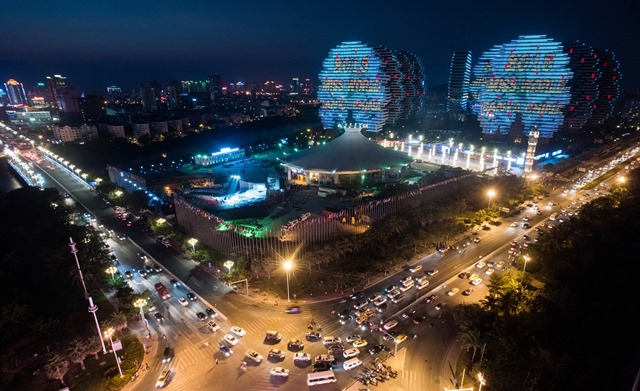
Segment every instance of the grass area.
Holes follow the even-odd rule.
[[[138,371],[140,364],[144,357],[144,350],[142,344],[135,336],[129,335],[122,338],[123,346],[123,350],[117,352],[120,356],[124,355],[124,359],[121,364],[122,371],[124,376],[120,378],[114,356],[112,352],[105,355],[99,354],[99,360],[95,360],[94,356],[89,356],[85,361],[86,368],[83,372],[78,364],[72,364],[66,377],[68,386],[72,389],[76,389],[86,391],[114,391],[121,390],[125,385],[129,383],[133,374]]]

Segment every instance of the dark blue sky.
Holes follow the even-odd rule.
[[[445,83],[453,50],[472,50],[475,61],[480,54],[495,44],[505,43],[524,34],[545,34],[556,40],[577,40],[615,52],[622,65],[624,89],[640,88],[640,59],[639,46],[640,0],[597,0],[481,1],[475,0],[435,1],[421,0],[319,1],[259,0],[155,1],[141,0],[119,1],[63,1],[3,1],[0,5],[0,81],[16,78],[28,88],[48,74],[66,75],[71,85],[89,92],[103,92],[108,85],[118,85],[125,89],[137,89],[142,81],[156,79],[164,83],[170,80],[205,79],[209,74],[220,73],[225,82],[273,80],[288,83],[292,77],[317,77],[323,60],[331,48],[343,41],[359,40],[372,45],[379,44],[395,50],[411,50],[422,60],[429,86]]]

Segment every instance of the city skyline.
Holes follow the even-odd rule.
[[[0,80],[16,79],[30,89],[48,75],[61,74],[69,78],[71,85],[88,93],[105,93],[107,86],[118,85],[125,91],[138,89],[141,83],[151,80],[159,81],[205,79],[211,74],[220,74],[225,82],[274,80],[279,83],[289,83],[293,77],[316,79],[321,70],[319,65],[330,49],[345,40],[355,40],[413,52],[423,62],[427,87],[446,84],[453,51],[471,50],[474,62],[496,42],[505,42],[516,36],[527,34],[544,34],[558,41],[579,41],[614,51],[622,67],[622,88],[628,90],[640,88],[640,75],[634,73],[640,64],[640,59],[630,38],[634,36],[633,23],[639,13],[637,3],[612,4],[604,9],[594,2],[553,3],[549,1],[539,2],[536,7],[550,12],[531,12],[529,5],[510,5],[509,11],[502,12],[499,5],[487,6],[468,1],[449,5],[412,4],[390,19],[387,4],[380,1],[368,2],[366,6],[328,2],[302,5],[291,2],[268,5],[253,1],[235,4],[196,2],[186,6],[141,2],[123,7],[69,1],[61,4],[24,3],[0,6],[0,19],[5,27],[5,35],[0,47]]]

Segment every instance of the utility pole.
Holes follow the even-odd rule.
[[[71,249],[71,252],[74,256],[76,263],[80,279],[84,290],[84,294],[85,298],[89,298],[88,292],[86,286],[81,270],[78,259],[76,245],[71,237],[70,238],[70,243],[69,245]]]

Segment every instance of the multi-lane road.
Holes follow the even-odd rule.
[[[265,390],[272,389],[293,390],[306,389],[306,376],[311,370],[308,364],[293,363],[294,352],[287,349],[287,342],[294,338],[306,343],[302,351],[314,356],[328,352],[321,341],[313,342],[304,339],[311,321],[322,327],[321,334],[339,336],[344,343],[347,336],[359,333],[369,346],[361,348],[360,358],[367,363],[375,357],[366,351],[370,347],[383,342],[388,348],[383,357],[395,352],[396,345],[392,338],[385,341],[380,330],[361,330],[353,320],[340,324],[338,314],[347,309],[353,310],[353,304],[385,290],[391,284],[399,285],[402,277],[422,275],[431,269],[439,272],[428,277],[429,287],[419,291],[414,288],[406,292],[404,300],[396,304],[388,302],[388,308],[375,315],[371,322],[379,326],[394,318],[399,323],[393,330],[408,336],[407,340],[398,344],[398,356],[390,360],[399,372],[398,378],[380,384],[379,389],[408,390],[434,390],[455,386],[451,381],[459,350],[456,340],[457,331],[448,309],[464,301],[477,301],[486,294],[487,266],[479,268],[474,265],[481,259],[486,263],[493,262],[496,274],[503,270],[496,264],[503,260],[505,268],[509,266],[508,251],[513,240],[523,243],[522,235],[526,233],[535,238],[534,228],[578,196],[575,191],[557,192],[539,201],[541,215],[530,206],[522,214],[502,220],[502,224],[454,243],[462,250],[430,254],[418,262],[423,269],[414,273],[404,269],[362,291],[363,297],[352,301],[350,297],[322,302],[300,302],[301,314],[286,314],[282,302],[279,306],[233,293],[210,274],[202,271],[181,253],[164,247],[136,226],[129,227],[81,180],[50,160],[39,167],[45,179],[45,186],[53,186],[73,196],[66,201],[96,216],[96,224],[114,232],[107,241],[120,263],[119,272],[138,270],[145,265],[160,264],[165,271],[143,277],[134,272],[130,283],[136,292],[151,290],[155,307],[165,318],[163,322],[157,322],[152,311],[146,315],[153,337],[148,343],[157,344],[156,357],[151,361],[149,374],[133,384],[134,388],[152,389],[161,369],[170,368],[173,374],[167,388],[174,390],[221,389]],[[232,349],[234,353],[228,358],[219,351],[219,342],[234,324],[247,332]],[[337,383],[313,388],[320,390],[342,389],[354,383],[354,378],[360,375],[360,369],[343,371],[340,358],[336,369]],[[221,329],[213,333],[196,316],[196,312],[204,311],[208,306],[221,313],[215,320]],[[259,364],[249,364],[245,371],[239,368],[248,349],[257,351],[266,358]],[[155,282],[161,282],[170,289],[172,298],[165,300],[160,299],[154,289]],[[289,378],[283,379],[270,376],[268,371],[275,366],[282,366],[290,370]],[[282,340],[274,345],[265,344],[265,334],[269,329],[283,334]],[[459,278],[458,273],[465,272],[477,274],[484,281],[472,287],[468,278]],[[270,360],[267,355],[273,346],[286,352],[285,360]],[[175,356],[171,363],[162,363],[162,352],[167,345],[175,350]],[[178,297],[186,298],[187,292],[195,292],[199,299],[185,307],[178,302]],[[427,316],[420,324],[413,324],[412,319],[419,315]],[[417,311],[406,319],[401,315],[411,308]],[[529,228],[523,228],[522,218],[529,216]],[[439,296],[429,304],[423,300],[429,295]],[[178,287],[170,285],[172,277],[182,282]],[[469,287],[475,290],[467,297],[461,293]],[[454,296],[446,295],[453,288],[460,290]],[[122,233],[128,237],[123,240],[118,238]],[[439,304],[444,305],[439,311],[435,306]],[[548,205],[551,200],[558,206]]]

